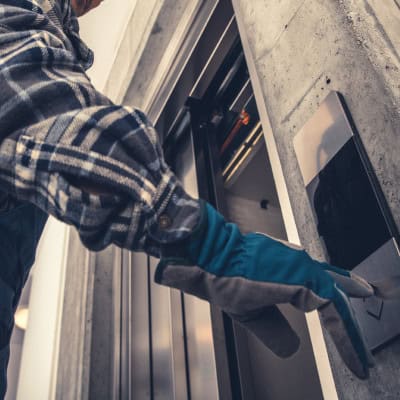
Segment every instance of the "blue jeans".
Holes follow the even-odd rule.
[[[9,357],[9,347],[12,331],[14,324],[14,314],[20,298],[23,287],[28,277],[30,269],[34,262],[37,245],[47,219],[47,215],[42,211],[30,203],[15,201],[9,201],[8,197],[0,192],[0,310],[0,399],[4,398],[7,386],[7,368]]]

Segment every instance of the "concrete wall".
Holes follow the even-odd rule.
[[[399,53],[400,29],[400,9],[397,1],[359,0],[259,0],[251,2],[244,0],[234,0],[235,10],[242,23],[261,88],[263,99],[266,105],[276,145],[301,241],[313,256],[323,258],[323,253],[294,152],[292,140],[295,135],[316,110],[330,90],[338,90],[344,96],[398,226],[400,226],[400,194],[398,190],[400,181],[399,155],[400,149],[400,61]],[[400,363],[400,341],[396,340],[376,354],[376,366],[367,382],[360,382],[345,369],[327,337],[330,356],[339,399],[397,399],[400,395],[400,384],[398,378]]]

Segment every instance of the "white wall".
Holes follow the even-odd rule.
[[[114,62],[117,52],[131,15],[136,5],[137,0],[107,0],[94,10],[80,19],[81,32],[81,36],[84,40],[95,53],[95,62],[92,68],[87,72],[91,78],[93,83],[98,90],[103,90],[108,77]]]
[[[29,318],[24,340],[20,374],[17,395],[17,400],[44,400],[53,398],[58,351],[59,329],[61,320],[66,256],[65,252],[68,240],[68,227],[54,219],[50,218],[40,241],[35,265],[32,271],[32,285],[29,303]]]

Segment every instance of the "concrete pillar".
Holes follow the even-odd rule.
[[[270,126],[264,128],[267,136],[272,135],[270,146],[276,145],[276,150],[281,166],[299,236],[302,243],[313,256],[323,258],[323,253],[293,148],[293,137],[313,114],[330,90],[340,91],[344,96],[393,214],[396,224],[400,227],[400,195],[399,191],[400,175],[399,161],[400,147],[400,10],[398,1],[359,0],[257,0],[250,2],[246,0],[233,0],[242,38],[247,42],[247,58],[253,66],[253,78],[259,82],[259,94],[268,114]],[[371,378],[366,382],[357,380],[344,367],[332,345],[330,339],[326,338],[334,378],[339,399],[394,399],[400,396],[400,384],[398,378],[400,363],[400,340],[394,341],[376,354],[376,367],[371,372]]]

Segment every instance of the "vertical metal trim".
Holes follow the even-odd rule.
[[[187,344],[173,349],[174,358],[178,352],[182,352],[179,357],[181,361],[178,365],[178,369],[174,370],[175,378],[184,379],[181,373],[181,369],[186,368],[186,381],[187,391],[185,399],[189,396],[193,400],[206,398],[211,399],[218,399],[218,387],[211,319],[209,305],[203,301],[191,296],[184,295],[182,301],[180,293],[178,298],[171,296],[171,305],[174,337],[178,332],[174,332],[178,325],[178,330],[183,337],[178,342],[174,342],[175,346],[180,343]],[[183,125],[176,128],[177,136],[172,133],[169,138],[166,150],[167,160],[169,155],[168,148],[174,149],[172,161],[176,173],[186,191],[194,197],[198,197],[198,183],[196,173],[196,167],[194,154],[193,139],[190,133],[189,119],[181,118]],[[182,317],[176,318],[175,313],[179,313]],[[179,383],[175,382],[176,388]],[[174,321],[179,321],[177,325]]]
[[[200,105],[200,101],[192,99],[190,106],[191,116],[191,131],[196,173],[196,177],[198,184],[198,196],[214,204],[218,209],[223,209],[224,205],[220,203],[221,197],[214,188],[218,186],[214,180],[218,175],[214,169],[216,166],[211,162],[212,154],[207,129],[207,125],[203,123],[199,109]],[[226,317],[218,307],[210,306],[211,314],[213,336],[218,388],[219,395],[223,400],[235,399],[235,389],[236,385],[232,379],[232,367],[237,369],[236,359],[232,361],[232,354],[228,351],[233,349],[226,343],[227,331],[227,325]],[[232,362],[236,364],[233,367]],[[212,171],[207,167],[211,167]]]
[[[190,399],[189,390],[190,392],[188,381],[188,370],[186,346],[185,339],[186,341],[186,335],[184,326],[185,322],[184,314],[182,313],[183,307],[182,295],[179,291],[171,289],[170,292],[171,327],[171,345],[172,343],[171,353],[173,368],[174,398],[176,400],[183,400]]]
[[[187,396],[187,400],[191,400],[192,398],[191,394],[190,379],[190,367],[189,360],[188,339],[186,321],[185,314],[186,316],[185,305],[184,297],[183,293],[180,293],[181,303],[181,310],[183,326],[183,341],[184,345],[185,367],[185,376],[186,380]]]
[[[225,334],[225,344],[227,355],[231,386],[231,396],[233,400],[238,400],[250,398],[250,394],[245,392],[245,387],[243,384],[243,375],[240,371],[240,364],[244,362],[248,363],[249,353],[238,353],[237,334],[237,329],[231,318],[221,311],[223,327]],[[223,179],[222,170],[219,159],[219,152],[216,139],[216,135],[212,135],[210,131],[211,127],[206,127],[204,133],[208,164],[208,171],[213,188],[212,189],[214,193],[215,205],[219,212],[226,216],[227,212],[225,197],[225,191]],[[246,371],[247,378],[250,382],[248,371]]]
[[[68,240],[65,281],[62,317],[59,348],[56,388],[53,398],[58,400],[69,398],[86,400],[89,396],[90,364],[92,325],[93,290],[95,257],[87,250],[82,247],[77,233],[68,228]]]
[[[153,333],[152,324],[152,307],[151,284],[151,276],[150,261],[150,257],[147,257],[147,286],[149,318],[148,320],[149,330],[149,336],[148,334],[149,342],[149,363],[150,369],[149,367],[150,375],[150,396],[151,400],[154,400],[154,369],[153,346],[153,338],[152,331]]]
[[[156,284],[152,280],[150,284],[151,294],[151,325],[153,372],[153,377],[154,399],[166,400],[175,399],[174,377],[173,358],[173,346],[171,334],[171,312],[170,289]],[[150,256],[150,269],[148,269],[153,277],[158,260]]]
[[[86,289],[84,292],[84,302],[83,307],[86,318],[85,323],[81,323],[85,325],[85,331],[82,335],[83,338],[81,346],[83,370],[81,374],[80,383],[81,387],[80,392],[81,397],[76,397],[85,400],[89,400],[90,368],[91,346],[93,330],[92,329],[91,316],[93,312],[94,275],[95,263],[96,262],[94,254],[84,248],[85,256],[85,260],[84,267],[86,272],[84,279]],[[72,230],[70,229],[70,235],[73,235]],[[88,322],[88,316],[90,316],[90,322]],[[85,369],[85,365],[90,367],[86,368]],[[63,392],[61,391],[60,398]],[[76,232],[73,234],[77,236]]]
[[[114,347],[113,368],[112,391],[113,400],[121,400],[121,339],[122,329],[121,328],[122,320],[122,250],[115,248],[114,251],[113,276],[113,315],[114,337]]]
[[[129,281],[130,292],[128,302],[129,300],[130,316],[127,329],[129,348],[129,353],[127,359],[129,372],[127,375],[129,382],[128,394],[130,399],[150,400],[152,395],[151,382],[152,377],[151,354],[151,338],[150,331],[151,325],[150,314],[151,310],[149,300],[149,287],[148,256],[143,253],[127,253],[130,283]],[[128,398],[123,396],[124,400]]]
[[[120,390],[120,395],[121,399],[132,399],[132,382],[131,378],[132,374],[132,269],[132,265],[130,253],[123,249],[122,257],[121,306],[121,360],[120,371],[121,375]]]

